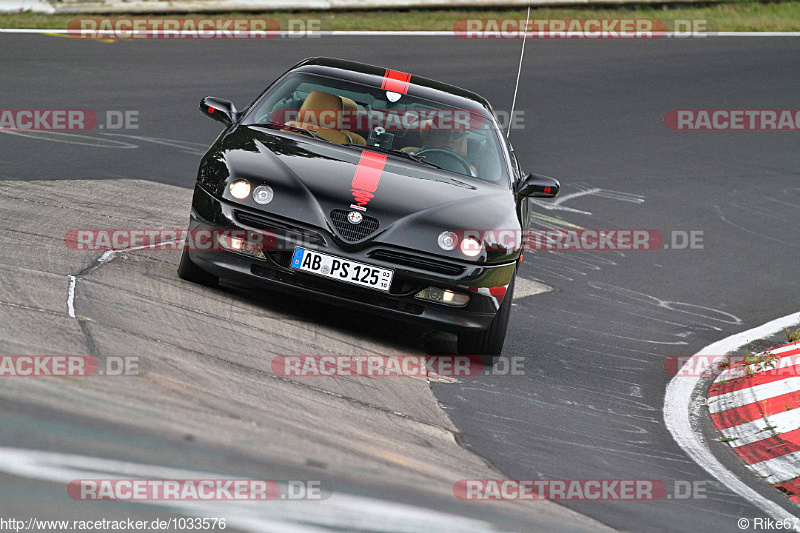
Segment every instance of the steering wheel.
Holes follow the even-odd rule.
[[[461,166],[468,176],[472,177],[476,177],[476,175],[467,161],[461,156],[449,150],[437,148],[428,148],[420,150],[415,153],[416,156],[423,157],[428,155],[443,156],[451,162],[454,162]],[[438,164],[448,170],[453,170],[450,165],[444,164],[436,160],[436,157],[430,158],[432,163]]]

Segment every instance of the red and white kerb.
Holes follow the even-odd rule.
[[[748,365],[743,361],[729,366],[715,380],[708,394],[707,404],[712,421],[727,442],[750,469],[767,482],[774,485],[796,503],[800,503],[800,408],[800,342],[796,342],[768,350],[774,357]]]

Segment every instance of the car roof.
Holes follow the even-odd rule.
[[[353,61],[322,57],[314,57],[303,60],[292,68],[289,72],[306,72],[329,76],[374,86],[381,86],[390,69]],[[483,114],[494,116],[491,106],[487,100],[476,93],[451,85],[417,75],[410,75],[409,84],[409,94],[444,103],[453,107],[476,111]]]

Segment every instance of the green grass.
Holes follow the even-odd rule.
[[[664,20],[670,29],[670,21],[678,19],[700,19],[709,21],[709,28],[713,31],[800,31],[800,1],[766,3],[745,1],[712,5],[692,4],[672,6],[665,10],[658,6],[636,6],[613,8],[537,8],[531,10],[531,17],[536,18],[651,18]],[[449,10],[344,11],[338,12],[327,11],[243,13],[169,15],[127,15],[133,17],[164,18],[215,17],[273,18],[281,22],[281,27],[285,29],[288,19],[319,20],[322,30],[452,30],[455,21],[467,18],[525,18],[525,9],[499,10]],[[94,15],[48,15],[29,13],[0,15],[0,28],[64,29],[70,20],[80,17],[90,17]],[[126,15],[97,15],[105,17],[117,17]]]
[[[775,368],[780,357],[769,352],[765,352],[764,354],[757,354],[751,355],[746,353],[743,362],[744,365],[748,365],[746,372],[749,375],[757,371],[769,370]]]

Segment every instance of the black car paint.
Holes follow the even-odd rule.
[[[511,281],[521,255],[520,249],[482,251],[478,258],[466,258],[458,248],[447,252],[437,245],[437,236],[444,231],[471,230],[521,230],[526,227],[529,208],[527,199],[516,192],[523,179],[516,167],[511,165],[511,154],[505,153],[510,178],[507,183],[495,184],[430,167],[389,154],[378,188],[365,213],[380,220],[380,229],[359,242],[346,242],[329,221],[332,209],[349,209],[352,200],[350,185],[363,148],[334,145],[323,140],[248,124],[248,114],[269,89],[239,114],[223,100],[204,99],[200,108],[206,115],[226,123],[208,109],[212,105],[229,113],[232,121],[201,160],[193,202],[190,229],[258,229],[292,226],[293,232],[276,231],[276,246],[265,261],[230,252],[190,251],[190,259],[206,271],[223,278],[230,277],[347,305],[361,304],[403,320],[427,321],[438,328],[459,331],[487,329],[498,309],[493,297],[477,293],[476,288],[504,286]],[[309,234],[320,237],[312,247],[323,252],[392,269],[397,273],[389,294],[356,287],[342,288],[339,283],[290,269],[285,255],[297,244],[306,245]],[[415,76],[408,93],[477,111],[494,120],[489,103],[474,93]],[[303,70],[380,86],[385,69],[337,60],[314,59],[302,62],[288,72]],[[462,271],[448,274],[384,261],[373,256],[376,250],[392,251],[455,265]],[[414,300],[415,292],[431,285],[471,294],[470,303],[463,309]],[[250,197],[240,201],[229,194],[228,184],[238,178],[246,178],[254,187],[268,183],[276,193],[268,206],[259,206]],[[242,223],[240,213],[262,214],[271,219],[258,227]]]

